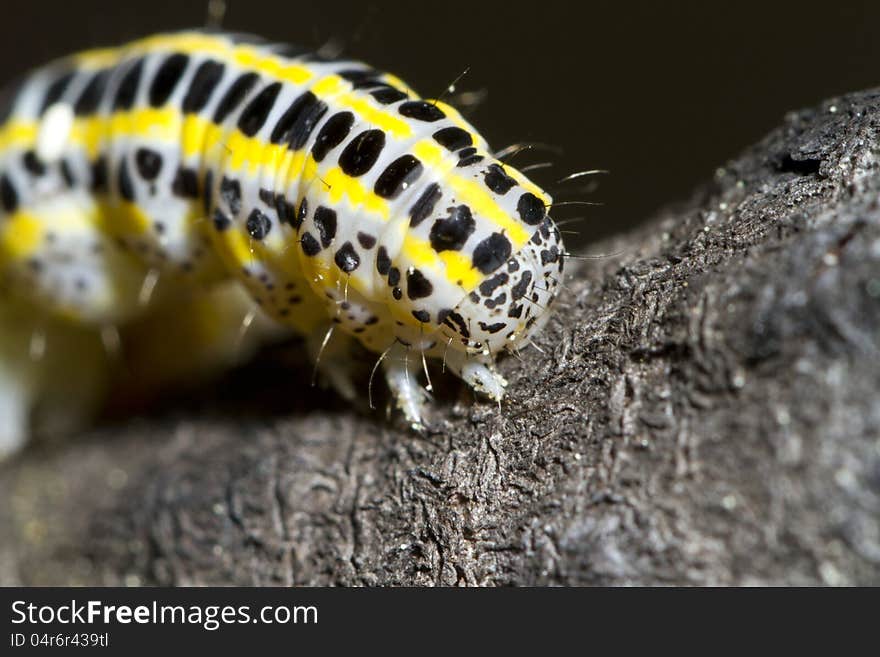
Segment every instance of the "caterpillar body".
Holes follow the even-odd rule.
[[[551,197],[514,168],[493,157],[485,140],[455,109],[439,100],[423,100],[399,79],[358,62],[331,60],[239,35],[190,31],[149,37],[118,48],[83,52],[35,71],[9,93],[0,110],[0,381],[0,431],[8,452],[19,444],[41,383],[32,383],[39,365],[22,354],[22,333],[44,321],[72,330],[125,326],[183,290],[216,290],[234,280],[273,323],[306,336],[322,372],[344,396],[354,396],[348,347],[356,341],[377,355],[397,405],[412,424],[420,424],[427,393],[418,383],[425,357],[438,359],[476,390],[500,401],[506,384],[494,365],[496,354],[525,345],[546,320],[564,266],[560,234],[547,213]]]

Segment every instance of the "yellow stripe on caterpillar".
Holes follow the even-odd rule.
[[[431,167],[437,172],[445,173],[444,182],[450,186],[458,200],[470,206],[472,210],[503,230],[512,243],[514,248],[518,250],[531,238],[531,234],[519,223],[515,221],[502,209],[481,184],[456,174],[453,169],[456,163],[432,140],[422,140],[414,145],[413,151],[420,160]]]
[[[29,258],[38,248],[45,238],[45,224],[40,218],[26,211],[20,211],[8,217],[0,226],[0,265]]]

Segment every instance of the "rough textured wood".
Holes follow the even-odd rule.
[[[537,349],[504,363],[512,393],[502,408],[477,402],[455,385],[439,401],[433,431],[422,437],[317,394],[297,382],[308,368],[255,366],[188,406],[99,431],[64,446],[36,447],[0,470],[0,579],[2,583],[357,584],[880,584],[880,167],[880,93],[871,90],[788,116],[783,126],[723,169],[686,204],[666,211],[638,232],[592,248],[595,252],[623,251],[618,257],[586,262],[574,277]],[[656,165],[671,166],[687,153],[660,154]]]

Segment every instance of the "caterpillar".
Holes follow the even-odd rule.
[[[428,358],[438,360],[475,390],[500,402],[507,383],[494,365],[497,355],[525,346],[547,320],[564,267],[561,235],[548,214],[553,199],[518,170],[494,157],[485,139],[450,104],[421,98],[399,78],[356,61],[324,58],[295,48],[234,34],[196,30],[151,36],[120,47],[83,52],[52,63],[30,74],[6,93],[0,106],[0,416],[0,452],[14,452],[28,434],[28,414],[66,359],[97,359],[94,335],[128,325],[170,303],[178,306],[163,316],[169,330],[184,320],[199,295],[216,294],[214,303],[229,303],[223,286],[236,285],[272,324],[302,336],[320,371],[343,397],[354,398],[352,348],[358,343],[378,356],[371,376],[381,369],[397,406],[411,425],[420,427],[430,390],[420,383]],[[44,366],[33,355],[33,333],[40,326],[42,339],[71,343]],[[89,367],[82,363],[61,378],[75,383]]]

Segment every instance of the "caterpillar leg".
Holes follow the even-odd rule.
[[[31,402],[31,390],[27,383],[20,380],[14,368],[9,367],[7,363],[0,362],[0,461],[17,452],[25,443],[29,434],[29,417]]]
[[[34,430],[52,437],[79,427],[94,413],[103,397],[109,369],[107,357],[98,332],[73,325],[40,312],[28,303],[0,299],[0,460],[11,455],[21,448]]]
[[[12,455],[23,446],[30,434],[30,415],[40,374],[29,353],[29,341],[32,334],[39,329],[37,316],[29,311],[21,304],[2,300],[0,304],[0,460]]]
[[[423,412],[426,402],[430,400],[429,392],[418,382],[422,367],[421,355],[401,343],[397,342],[386,352],[382,360],[386,381],[395,399],[397,408],[403,412],[406,419],[414,428],[421,428],[423,424]]]
[[[494,401],[499,402],[503,398],[508,381],[495,369],[494,361],[488,356],[468,354],[460,351],[448,353],[445,358],[446,365],[472,388],[476,391],[486,395]]]

